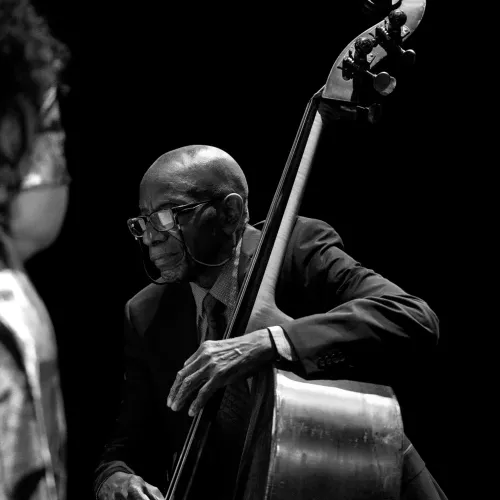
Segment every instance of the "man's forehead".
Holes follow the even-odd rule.
[[[188,198],[176,193],[159,193],[155,196],[141,196],[139,202],[139,206],[140,210],[154,210],[160,207],[171,205],[173,206],[186,204],[191,202]]]
[[[141,184],[140,188],[139,205],[140,209],[154,210],[157,207],[170,204],[175,205],[185,204],[189,202],[189,198],[188,194],[171,183],[167,182],[147,182]]]
[[[204,168],[204,165],[215,157],[212,151],[203,151],[198,153],[196,160],[183,153],[165,161],[160,160],[153,164],[142,180],[140,187],[140,208],[148,211],[157,209],[161,205],[171,204],[176,205],[190,203],[197,200],[202,192],[206,191],[208,186],[213,184],[213,173],[210,168]]]

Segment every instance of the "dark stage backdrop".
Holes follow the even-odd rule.
[[[215,144],[233,155],[248,175],[251,223],[264,219],[308,100],[325,82],[331,66],[344,46],[371,24],[360,13],[360,1],[330,2],[326,9],[310,2],[278,10],[252,3],[236,3],[225,9],[190,5],[182,9],[147,0],[133,4],[46,0],[36,3],[49,18],[55,34],[68,44],[74,56],[66,74],[72,92],[62,106],[68,135],[67,156],[74,180],[68,214],[59,242],[29,263],[29,270],[52,315],[56,327],[69,431],[69,499],[88,498],[92,470],[113,420],[119,397],[123,307],[126,300],[147,284],[133,238],[127,233],[126,218],[137,213],[138,184],[147,167],[165,151],[188,144]],[[451,390],[458,368],[453,354],[465,333],[458,317],[463,293],[456,278],[459,262],[453,253],[459,235],[454,224],[457,202],[453,177],[448,174],[450,141],[443,132],[453,125],[447,113],[448,91],[446,59],[436,56],[435,47],[440,43],[442,20],[431,0],[423,23],[409,44],[417,51],[417,65],[411,79],[397,89],[382,125],[374,130],[344,130],[327,138],[309,185],[301,214],[326,220],[342,235],[348,253],[411,292],[427,300],[441,319],[441,342],[432,359],[400,377],[408,380],[406,393],[400,395],[407,432],[440,484],[453,497],[450,450],[455,437],[451,429],[458,407]]]

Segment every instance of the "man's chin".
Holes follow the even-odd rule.
[[[162,268],[160,273],[162,280],[166,283],[180,283],[186,281],[187,273],[187,269],[182,265],[178,265],[168,268]]]

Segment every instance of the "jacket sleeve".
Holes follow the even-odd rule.
[[[372,270],[365,268],[343,251],[340,237],[328,224],[315,220],[299,218],[291,238],[288,252],[282,272],[285,284],[293,284],[289,289],[293,289],[299,298],[312,306],[306,309],[313,313],[282,325],[301,364],[301,374],[307,378],[359,378],[376,383],[389,383],[408,362],[419,358],[434,347],[438,338],[439,329],[437,316],[422,299],[408,294],[399,287]]]
[[[113,434],[106,445],[99,464],[95,472],[94,483],[94,492],[97,497],[100,488],[104,481],[114,473],[120,471],[140,475],[144,467],[141,462],[148,459],[148,448],[152,443],[148,431],[154,423],[156,417],[153,405],[151,390],[150,376],[146,365],[145,348],[142,338],[134,327],[131,313],[130,300],[125,307],[124,344],[124,378],[121,405]]]

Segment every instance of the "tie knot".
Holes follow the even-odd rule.
[[[225,324],[224,311],[225,307],[224,304],[208,292],[203,301],[202,307],[207,321],[207,339],[217,339],[222,336],[225,329]]]

